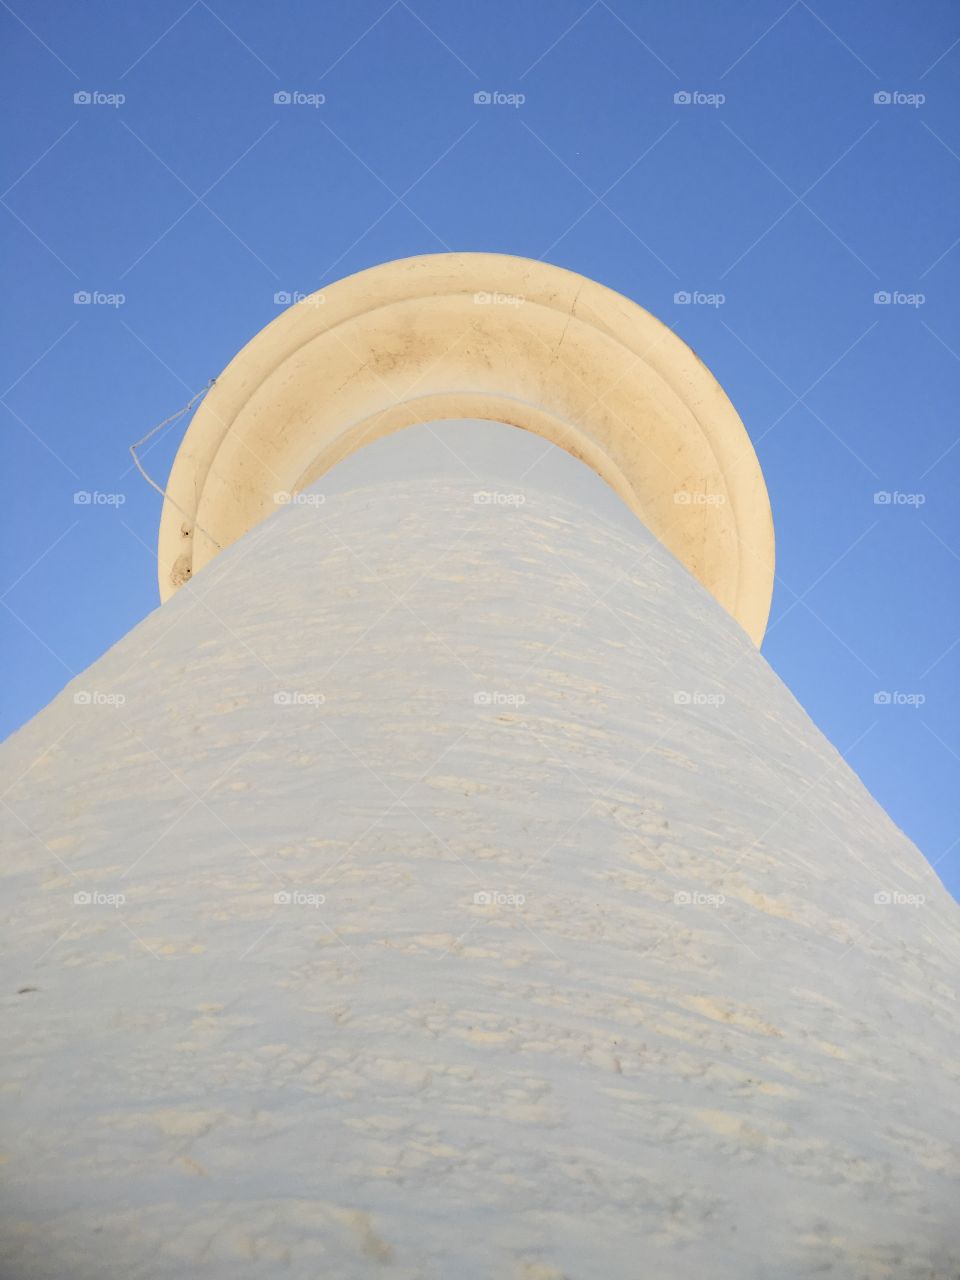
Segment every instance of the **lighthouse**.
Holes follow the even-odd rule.
[[[917,1280],[958,1275],[956,909],[938,880],[760,655],[774,577],[773,523],[762,474],[745,428],[715,377],[673,333],[634,303],[567,270],[499,255],[450,253],[378,266],[297,303],[253,339],[217,380],[186,432],[166,487],[155,566],[163,603],[0,749],[5,775],[5,1190],[0,1272],[13,1277],[383,1277],[392,1280],[508,1280],[854,1278]],[[551,482],[510,448],[459,471],[418,465],[413,441],[449,419],[570,456],[617,506]]]

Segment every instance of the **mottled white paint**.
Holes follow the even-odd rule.
[[[3,869],[6,1183],[0,1271],[19,1280],[281,1277],[503,1280],[781,1280],[813,1276],[929,1280],[956,1275],[957,1034],[951,983],[957,966],[956,911],[937,880],[719,605],[639,526],[628,532],[562,500],[474,504],[475,486],[446,479],[329,496],[325,505],[290,507],[224,553],[0,749],[10,804]],[[76,891],[125,895],[122,905],[73,904]],[[325,896],[323,904],[274,904],[275,892]],[[478,892],[524,897],[521,905],[476,905]],[[922,905],[875,902],[877,893],[924,897]]]

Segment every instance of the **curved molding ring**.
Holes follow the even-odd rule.
[[[289,307],[240,351],[202,401],[184,437],[172,468],[161,518],[158,553],[159,590],[164,601],[217,554],[276,509],[274,494],[303,490],[356,449],[409,424],[446,419],[491,419],[534,432],[586,462],[611,485],[632,510],[759,644],[766,628],[774,579],[774,536],[768,496],[756,454],[737,413],[713,375],[673,332],[634,302],[575,273],[541,262],[498,254],[449,253],[398,260],[355,274]]]

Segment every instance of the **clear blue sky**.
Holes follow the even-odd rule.
[[[127,446],[206,383],[276,313],[275,292],[312,291],[346,274],[395,257],[457,248],[541,257],[593,277],[632,297],[676,328],[717,374],[744,418],[766,474],[777,529],[778,581],[765,656],[951,888],[960,893],[957,673],[960,651],[957,406],[960,401],[957,211],[960,188],[960,9],[945,2],[750,0],[733,5],[591,0],[412,1],[180,0],[18,1],[0,4],[5,53],[2,235],[6,265],[2,348],[5,560],[0,631],[6,677],[2,732],[19,726],[158,603],[153,552],[161,500],[129,468]],[[149,454],[152,472],[165,478],[180,429]],[[74,504],[77,490],[125,494],[123,507]],[[275,93],[325,94],[324,105],[274,104]],[[123,304],[73,302],[79,291],[126,295]],[[473,102],[482,91],[526,96],[521,105]],[[678,292],[725,296],[722,304],[674,302]],[[925,702],[874,703],[879,691],[923,696]],[[124,103],[74,103],[74,94],[125,95]],[[923,498],[876,504],[877,491]]]

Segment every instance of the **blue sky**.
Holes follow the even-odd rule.
[[[778,580],[765,656],[953,891],[959,893],[957,668],[960,661],[957,498],[960,337],[957,326],[960,11],[948,3],[642,3],[631,0],[533,0],[466,5],[445,0],[257,3],[239,0],[72,3],[0,3],[5,55],[1,226],[7,272],[1,364],[6,556],[0,628],[7,682],[0,729],[10,733],[157,604],[154,551],[160,500],[130,468],[127,446],[199,390],[277,312],[276,293],[310,292],[354,271],[399,256],[452,249],[500,251],[545,259],[595,278],[635,299],[674,327],[716,373],[745,420],[766,475],[777,530]],[[148,454],[151,472],[164,479],[181,433],[179,424]],[[123,505],[75,504],[76,491],[123,494]],[[274,94],[325,95],[323,104],[274,102]],[[475,103],[476,93],[504,94],[513,101]]]

